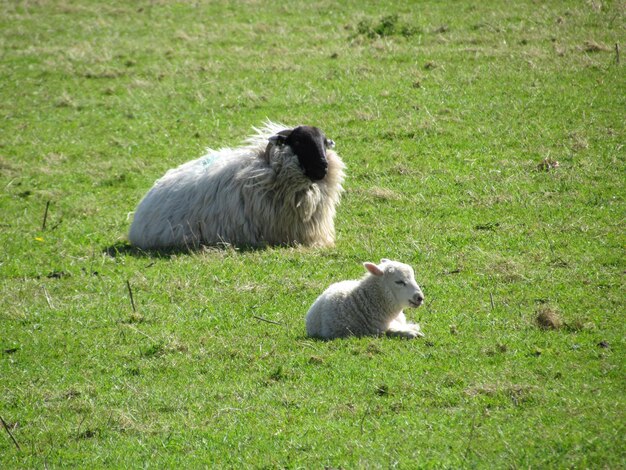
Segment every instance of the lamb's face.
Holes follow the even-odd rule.
[[[300,126],[293,129],[287,129],[270,138],[270,143],[289,146],[297,157],[301,168],[306,176],[312,181],[322,180],[326,175],[328,171],[328,161],[326,157],[326,150],[330,148],[334,147],[334,142],[326,138],[322,131],[316,127],[308,126]]]
[[[394,293],[399,302],[403,303],[409,307],[417,308],[424,302],[424,296],[419,286],[415,281],[413,269],[408,265],[386,268],[386,273],[390,287]]]
[[[408,265],[399,262],[383,259],[378,266],[371,263],[364,263],[369,272],[377,276],[381,276],[387,288],[394,296],[399,304],[406,308],[412,307],[415,308],[419,307],[424,301],[424,296],[418,284],[416,283],[413,269]]]

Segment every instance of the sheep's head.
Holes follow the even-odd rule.
[[[386,259],[382,259],[379,265],[368,262],[364,263],[364,266],[371,274],[382,278],[387,289],[393,294],[396,299],[404,308],[410,307],[417,308],[424,302],[424,296],[419,286],[415,281],[414,270],[408,265],[399,262]]]
[[[323,179],[326,175],[328,171],[328,161],[326,157],[326,150],[334,147],[334,142],[326,138],[324,134],[320,129],[310,126],[299,126],[292,129],[286,129],[269,138],[269,142],[267,153],[272,145],[283,146],[289,146],[297,157],[300,165],[305,175],[312,181],[317,181]]]

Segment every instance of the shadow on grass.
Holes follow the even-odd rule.
[[[118,242],[110,246],[104,248],[103,252],[109,256],[114,258],[120,256],[127,256],[157,258],[166,258],[176,254],[187,253],[191,253],[191,250],[171,249],[145,250],[131,245],[127,242]]]
[[[202,245],[196,248],[188,247],[174,247],[155,249],[144,249],[133,246],[126,241],[121,241],[102,249],[104,253],[113,258],[120,256],[132,256],[142,258],[168,258],[177,255],[186,254],[190,255],[199,253],[232,251],[245,253],[265,250],[269,246],[254,246],[250,245],[236,246],[229,244],[223,244],[207,246],[208,245]]]

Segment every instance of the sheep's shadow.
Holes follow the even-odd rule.
[[[137,257],[153,257],[162,258],[169,257],[177,252],[170,250],[144,250],[131,245],[127,242],[122,241],[103,248],[102,252],[110,257],[114,258],[127,255]]]
[[[136,247],[125,241],[121,241],[109,246],[103,248],[103,253],[113,258],[121,256],[131,256],[139,258],[169,258],[176,255],[189,255],[201,253],[234,251],[243,253],[248,252],[262,251],[268,248],[268,246],[236,245],[227,244],[211,245],[202,245],[196,248],[188,247],[177,247],[154,249],[144,249]]]

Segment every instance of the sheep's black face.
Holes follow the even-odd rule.
[[[281,144],[288,145],[298,157],[299,162],[306,176],[313,181],[317,181],[322,179],[326,176],[328,169],[328,162],[326,156],[326,149],[334,146],[333,142],[327,139],[321,130],[315,127],[307,126],[300,126],[290,130],[281,131],[275,138]]]

